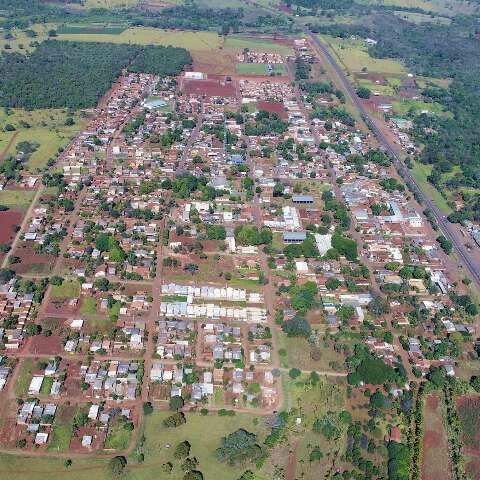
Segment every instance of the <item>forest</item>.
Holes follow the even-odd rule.
[[[51,40],[43,43],[31,54],[26,56],[16,53],[3,54],[0,61],[0,104],[5,107],[20,107],[30,110],[41,108],[90,108],[95,106],[124,68],[133,72],[141,72],[162,75],[176,75],[192,60],[188,51],[182,48],[150,46],[121,45],[105,43],[63,42]]]

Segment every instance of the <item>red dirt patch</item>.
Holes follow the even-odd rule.
[[[46,254],[37,254],[32,247],[24,244],[22,247],[16,249],[14,255],[20,258],[20,262],[15,264],[11,267],[17,274],[34,273],[49,273],[55,261],[56,257]]]
[[[42,355],[46,354],[51,355],[57,355],[63,352],[63,341],[62,337],[53,335],[46,337],[42,335],[32,337],[29,349],[30,353]]]
[[[422,467],[422,480],[451,480],[451,471],[448,458],[448,447],[446,435],[442,419],[442,412],[440,400],[437,394],[431,394],[426,397],[425,414],[425,428],[423,442],[423,447],[424,453]]]
[[[287,113],[284,108],[282,103],[278,102],[260,101],[257,104],[257,109],[260,110],[264,110],[270,113],[274,113],[278,114],[280,118],[285,119],[288,117]]]
[[[235,97],[235,90],[234,86],[232,82],[224,82],[217,80],[187,80],[184,84],[184,89],[186,94],[190,95],[190,94],[203,96],[210,97],[216,96],[223,97]]]
[[[20,225],[23,215],[21,212],[13,210],[6,211],[0,211],[0,243],[8,243],[14,239],[15,233],[12,227],[15,225]]]

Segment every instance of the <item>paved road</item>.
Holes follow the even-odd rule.
[[[395,166],[404,179],[412,185],[425,206],[430,209],[438,225],[446,238],[451,241],[460,260],[479,288],[480,286],[480,263],[470,255],[464,245],[461,237],[454,226],[450,223],[439,209],[427,195],[422,190],[408,169],[402,161],[395,146],[390,142],[382,131],[376,126],[375,122],[357,95],[343,70],[320,39],[314,33],[302,26],[304,31],[309,37],[313,44],[334,70],[343,87],[343,89],[366,121],[380,143],[393,158]]]

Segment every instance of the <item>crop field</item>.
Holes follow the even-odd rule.
[[[31,154],[27,164],[28,169],[32,174],[46,166],[48,160],[56,156],[59,148],[63,148],[69,143],[85,124],[86,120],[78,113],[70,115],[66,110],[48,109],[29,111],[18,109],[2,109],[0,113],[0,121],[2,125],[11,124],[16,130],[12,132],[0,132],[0,147],[6,155],[14,155],[17,150],[17,145],[22,142],[28,142],[37,146],[35,151]],[[74,125],[64,125],[68,117],[74,118]]]
[[[172,31],[152,28],[134,27],[129,28],[118,34],[111,34],[71,33],[61,34],[57,35],[60,40],[83,41],[92,42],[104,42],[122,44],[159,45],[181,47],[194,51],[216,50],[222,45],[222,37],[215,32],[199,31],[201,32],[187,31]]]
[[[426,399],[424,419],[425,428],[423,442],[423,454],[422,479],[427,480],[449,480],[450,476],[449,472],[450,468],[448,460],[448,447],[446,435],[442,419],[442,415],[441,400],[437,394],[429,394]]]
[[[96,24],[84,25],[76,24],[68,25],[69,24],[61,26],[57,29],[57,33],[62,34],[108,34],[117,35],[122,33],[127,27],[120,25],[100,24]]]
[[[114,8],[131,7],[136,6],[139,2],[139,0],[85,0],[85,8]]]
[[[478,478],[480,474],[479,447],[480,412],[480,396],[461,396],[457,402],[458,413],[462,430],[462,439],[464,446],[464,451],[466,459],[466,471],[471,478]]]

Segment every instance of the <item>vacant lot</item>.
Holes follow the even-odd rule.
[[[1,224],[0,233],[0,244],[8,243],[13,239],[15,235],[15,231],[14,227],[20,224],[23,216],[21,212],[13,210],[9,210],[0,212],[0,226]]]
[[[33,359],[29,358],[24,358],[20,363],[17,368],[20,368],[17,380],[14,387],[15,395],[20,396],[27,394],[30,383],[33,375],[33,371],[34,367]]]
[[[423,453],[422,476],[422,480],[449,480],[451,477],[448,459],[448,445],[442,417],[441,399],[438,394],[431,394],[426,397],[424,424],[425,423]]]
[[[28,208],[35,194],[35,191],[17,190],[4,190],[0,192],[0,204],[12,208],[24,209]]]
[[[80,285],[78,281],[65,281],[60,285],[53,285],[51,295],[55,298],[72,298],[80,296]]]

